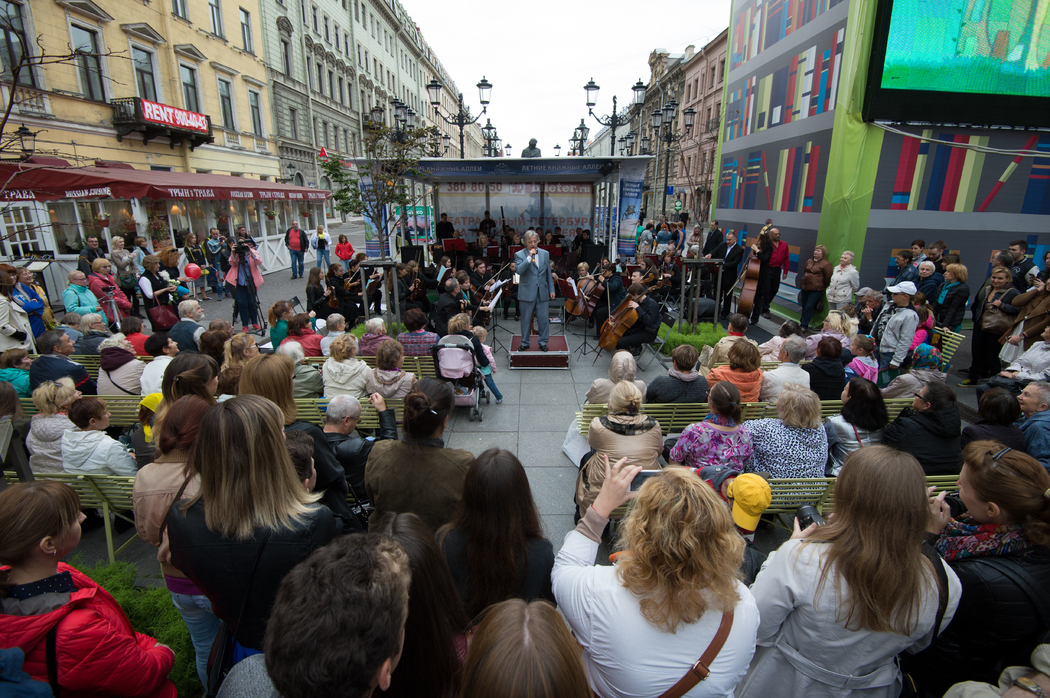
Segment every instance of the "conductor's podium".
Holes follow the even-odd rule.
[[[522,340],[521,335],[516,334],[512,336],[510,347],[510,369],[568,369],[570,352],[564,335],[550,335],[547,347],[549,351],[543,352],[538,347],[538,336],[532,335],[530,349],[524,352],[519,351]]]

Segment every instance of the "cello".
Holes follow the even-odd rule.
[[[600,277],[611,267],[612,263],[608,262],[596,269],[594,273],[581,284],[578,289],[578,297],[574,299],[566,299],[565,306],[566,312],[578,317],[586,319],[590,318],[605,288]]]
[[[639,316],[636,309],[629,306],[632,299],[629,293],[602,326],[598,341],[598,347],[613,354],[620,339],[637,321]],[[646,286],[644,295],[648,295],[655,287],[649,285],[655,279],[655,271],[651,271],[639,282]]]

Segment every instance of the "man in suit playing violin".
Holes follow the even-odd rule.
[[[732,291],[738,279],[739,267],[745,251],[743,247],[737,244],[737,235],[735,231],[730,230],[726,232],[724,242],[719,245],[712,253],[705,255],[705,258],[721,259],[725,260],[722,273],[722,282],[719,295],[722,300],[722,306],[721,317],[726,317],[731,313],[732,303]]]
[[[527,351],[530,347],[530,327],[532,314],[536,312],[539,334],[538,346],[541,351],[546,351],[549,337],[549,302],[555,298],[555,284],[551,270],[549,253],[545,250],[539,249],[539,236],[533,229],[526,233],[524,241],[525,247],[515,254],[513,271],[519,275],[518,292],[518,301],[521,307],[521,331],[522,341],[519,351]]]

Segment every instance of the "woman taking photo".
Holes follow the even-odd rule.
[[[389,688],[381,693],[384,698],[431,696],[435,698],[454,698],[457,692],[470,631],[470,622],[456,589],[444,558],[434,539],[433,531],[416,514],[388,512],[376,521],[372,531],[396,540],[408,556],[411,573],[411,584],[409,590],[408,617],[404,630],[404,643],[400,661],[412,671],[394,672]]]
[[[318,504],[321,495],[307,492],[292,465],[283,436],[281,409],[268,400],[255,395],[241,395],[210,408],[199,428],[198,436],[189,455],[188,467],[200,476],[200,491],[172,506],[166,517],[171,564],[211,601],[214,614],[229,625],[234,641],[234,661],[262,651],[266,623],[283,575],[314,551],[344,532],[331,510]]]
[[[171,564],[169,547],[164,523],[171,505],[177,500],[195,496],[200,489],[200,476],[187,465],[201,424],[213,404],[195,395],[189,395],[181,398],[172,405],[154,441],[155,460],[144,466],[136,475],[133,490],[133,501],[136,529],[142,540],[158,548],[157,558],[173,602],[188,627],[195,651],[197,673],[202,685],[207,686],[207,659],[220,623],[211,610],[211,602],[185,575]]]
[[[550,578],[554,557],[552,543],[545,539],[526,473],[518,459],[509,451],[493,448],[481,453],[467,473],[461,499],[452,521],[437,532],[437,539],[450,569],[458,593],[470,618],[475,618],[487,607],[510,598],[554,600]]]
[[[754,651],[759,617],[754,597],[737,577],[746,545],[734,526],[728,507],[708,484],[686,469],[670,468],[644,482],[622,524],[620,550],[614,566],[594,565],[602,534],[611,512],[635,494],[627,490],[641,468],[621,461],[602,464],[608,469],[599,494],[574,531],[568,534],[556,558],[551,580],[558,605],[583,650],[584,660],[592,689],[600,696],[660,696],[688,673],[711,644],[722,622],[731,622],[728,635],[713,661],[708,661],[710,675],[693,695],[729,696],[746,671]]]
[[[589,427],[587,439],[591,449],[590,453],[584,456],[576,482],[576,501],[578,505],[578,515],[582,518],[599,493],[606,474],[605,460],[615,461],[626,457],[629,465],[638,465],[647,471],[661,468],[659,460],[663,449],[663,439],[659,423],[651,417],[640,413],[642,394],[632,382],[622,381],[614,386],[609,396],[608,414],[593,419]]]
[[[801,311],[800,324],[803,329],[807,329],[818,304],[824,296],[826,289],[829,287],[833,271],[831,263],[826,259],[827,249],[822,245],[817,245],[814,249],[812,258],[806,261],[802,277],[799,282]]]
[[[424,378],[417,382],[414,390],[404,398],[403,440],[385,440],[375,443],[369,455],[365,472],[366,491],[375,508],[368,530],[375,531],[372,523],[387,512],[411,512],[417,514],[433,532],[451,521],[462,495],[466,474],[475,461],[470,451],[445,448],[442,438],[454,406],[453,390],[449,384],[432,378]]]
[[[852,377],[840,394],[843,405],[840,414],[829,417],[825,422],[824,427],[828,439],[829,453],[826,474],[830,476],[838,476],[847,457],[856,450],[882,442],[883,430],[888,422],[888,415],[882,395],[874,383],[861,377]]]
[[[897,698],[903,683],[894,657],[902,651],[923,649],[951,620],[960,597],[959,578],[939,559],[935,564],[921,550],[930,515],[923,472],[912,456],[878,444],[856,451],[846,462],[835,486],[835,516],[823,527],[812,525],[800,532],[796,520],[793,537],[769,555],[751,589],[760,611],[759,644],[747,676],[736,689],[737,698],[767,697],[860,696],[875,698]],[[938,605],[943,591],[948,599],[942,611]]]
[[[941,694],[958,681],[996,682],[1002,667],[1029,664],[1030,653],[1048,632],[1044,612],[1015,580],[1020,576],[1044,591],[1050,582],[1050,476],[1038,461],[997,441],[984,440],[970,443],[964,451],[964,465],[959,478],[959,496],[968,513],[953,518],[943,492],[930,500],[933,513],[928,530],[938,553],[945,559],[962,583],[962,596],[951,623],[932,648],[909,659],[905,666],[923,690]]]
[[[753,448],[750,433],[743,425],[740,394],[736,387],[727,381],[722,381],[712,388],[708,397],[708,415],[700,422],[687,426],[670,452],[670,465],[681,465],[694,470],[707,466],[722,466],[741,472],[752,456]]]
[[[0,564],[9,567],[0,571],[0,609],[3,619],[0,642],[4,648],[20,647],[26,656],[21,670],[46,686],[49,682],[48,637],[54,637],[56,694],[61,686],[61,695],[176,698],[176,687],[166,678],[176,659],[173,650],[150,637],[135,632],[120,606],[105,590],[86,575],[60,560],[74,551],[81,538],[81,524],[85,519],[77,493],[65,484],[47,480],[14,484],[0,491]],[[18,689],[4,681],[12,693]]]
[[[343,521],[348,529],[354,531],[361,529],[359,522],[350,510],[346,502],[348,487],[343,469],[337,460],[323,432],[317,425],[297,419],[297,409],[293,394],[294,363],[288,357],[277,354],[266,354],[254,357],[244,364],[238,389],[240,396],[257,395],[268,399],[279,407],[283,415],[283,431],[302,431],[310,435],[314,442],[314,466],[316,477],[313,491],[322,495],[321,502]]]

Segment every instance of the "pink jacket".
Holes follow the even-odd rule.
[[[918,345],[927,341],[934,326],[935,319],[933,313],[930,312],[925,323],[919,324],[910,347],[908,351],[913,351]]]
[[[261,258],[256,250],[249,250],[250,260],[254,260],[256,264],[249,264],[254,283],[257,290],[264,282],[262,276],[258,269],[258,264],[261,263]],[[230,265],[230,269],[225,278],[226,283],[236,286],[238,277],[239,258],[236,254],[232,254],[229,259]]]
[[[487,358],[489,362],[489,366],[492,374],[495,374],[497,369],[496,367],[496,363],[493,356],[492,349],[486,344],[482,343],[482,347],[483,351]]]

